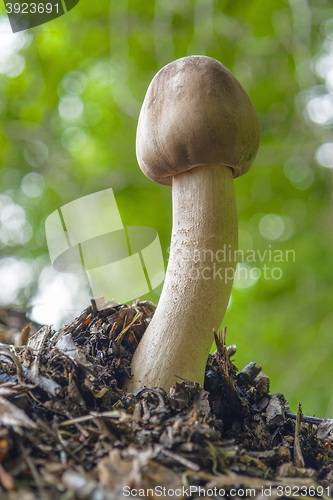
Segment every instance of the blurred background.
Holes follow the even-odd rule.
[[[151,182],[140,172],[135,155],[135,134],[140,107],[150,80],[160,68],[176,58],[194,54],[204,54],[217,59],[233,72],[251,97],[260,118],[262,137],[259,153],[249,173],[235,181],[239,218],[239,244],[245,255],[238,274],[224,324],[228,327],[227,342],[237,344],[236,364],[240,369],[251,360],[260,364],[271,379],[271,391],[284,393],[294,412],[300,399],[305,413],[333,418],[333,220],[332,216],[333,122],[333,7],[329,0],[195,0],[97,1],[80,0],[79,4],[67,14],[42,26],[12,35],[2,2],[0,16],[0,304],[29,309],[32,319],[57,326],[71,319],[89,304],[91,294],[83,276],[58,273],[52,269],[45,239],[45,218],[68,202],[109,187],[113,188],[124,225],[150,226],[158,230],[166,263],[171,232],[171,189]],[[152,293],[148,298],[156,303],[159,293]],[[256,256],[254,262],[249,261],[250,250]]]

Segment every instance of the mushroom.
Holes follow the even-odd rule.
[[[139,117],[136,146],[138,163],[146,176],[156,182],[172,186],[173,210],[173,226],[169,260],[164,286],[155,314],[137,348],[131,364],[132,376],[125,384],[125,390],[130,391],[146,386],[158,386],[168,391],[178,378],[195,381],[203,385],[207,359],[213,342],[212,328],[219,328],[228,305],[236,264],[238,237],[237,212],[233,179],[247,172],[254,159],[259,145],[260,135],[259,121],[254,107],[248,95],[232,73],[216,60],[205,56],[192,56],[179,59],[168,64],[155,75],[148,89]]]

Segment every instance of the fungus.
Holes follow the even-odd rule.
[[[254,107],[246,92],[231,72],[216,60],[205,56],[191,56],[179,59],[162,68],[154,77],[147,91],[139,117],[136,147],[139,166],[146,176],[156,182],[172,186],[173,210],[173,225],[169,260],[163,290],[154,316],[135,352],[131,365],[132,377],[126,382],[125,389],[131,391],[146,386],[158,386],[168,391],[178,377],[203,384],[206,364],[213,340],[212,328],[219,328],[228,305],[236,264],[235,260],[238,238],[237,212],[233,178],[240,176],[248,171],[255,157],[259,145],[260,135],[259,121]]]

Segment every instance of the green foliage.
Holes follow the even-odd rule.
[[[262,132],[262,142],[256,161],[247,175],[235,181],[239,215],[240,248],[267,254],[263,261],[245,262],[249,267],[281,268],[281,279],[260,279],[239,280],[232,293],[232,301],[224,321],[228,328],[228,342],[237,344],[236,364],[240,367],[254,359],[272,379],[272,391],[284,392],[295,412],[298,399],[302,401],[305,412],[333,417],[333,401],[331,392],[333,343],[333,301],[332,170],[319,165],[314,158],[319,145],[332,141],[333,110],[329,118],[329,103],[323,111],[319,101],[309,110],[311,98],[329,95],[329,71],[320,70],[319,57],[333,52],[333,10],[328,0],[291,1],[189,0],[165,2],[161,0],[111,2],[104,0],[89,2],[82,0],[71,12],[45,25],[20,34],[0,33],[0,155],[0,269],[3,277],[9,256],[28,265],[26,280],[3,283],[0,276],[2,303],[12,302],[23,308],[33,302],[41,269],[50,264],[45,238],[44,223],[47,216],[65,203],[109,187],[113,187],[124,224],[152,226],[158,231],[166,260],[171,231],[171,189],[147,180],[138,168],[135,155],[135,137],[138,114],[148,85],[155,72],[175,58],[193,54],[206,54],[219,60],[234,73],[249,94],[259,114]],[[269,262],[268,249],[295,252],[295,261]],[[10,200],[25,210],[25,216],[16,208],[12,215],[4,210]],[[156,302],[159,298],[153,293],[149,298]]]

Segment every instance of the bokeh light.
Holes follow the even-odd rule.
[[[77,151],[81,149],[86,144],[87,140],[87,134],[82,128],[78,127],[67,127],[61,137],[61,141],[65,149],[69,151]]]
[[[90,300],[91,296],[85,277],[83,275],[70,273],[62,273],[56,272],[51,266],[46,266],[39,275],[37,293],[33,301],[33,305],[30,318],[42,324],[53,324],[54,328],[58,328],[65,322],[70,320],[81,312],[86,307]]]
[[[309,118],[315,123],[322,125],[328,125],[333,123],[333,96],[327,94],[322,96],[313,98],[307,103],[306,107],[306,111]]]
[[[333,168],[333,142],[329,142],[320,146],[316,151],[316,159],[319,165],[329,168]]]
[[[32,236],[32,228],[30,224],[26,219],[25,211],[23,207],[13,202],[9,196],[5,195],[0,195],[0,242],[4,246],[10,246],[22,245],[28,242]]]
[[[75,95],[65,95],[60,99],[59,106],[59,115],[64,121],[71,122],[79,121],[82,116],[84,108],[83,102],[79,96]]]
[[[309,165],[302,158],[298,157],[292,157],[287,160],[284,165],[284,171],[285,175],[290,181],[292,185],[296,188],[300,190],[304,190],[309,188],[313,184],[315,176],[313,171]]]
[[[26,144],[23,150],[24,157],[29,164],[33,167],[37,168],[42,166],[45,162],[48,156],[48,147],[43,141],[39,140],[35,140]]]
[[[263,237],[269,240],[276,240],[282,236],[285,229],[285,224],[283,218],[275,214],[268,214],[263,216],[259,223],[259,231]]]
[[[32,38],[30,34],[24,32],[13,34],[9,25],[9,21],[7,17],[7,16],[0,17],[0,43],[1,47],[0,54],[0,74],[3,74],[10,78],[14,78],[20,75],[23,71],[25,67],[25,60],[24,55],[20,54],[20,50],[29,45]]]
[[[19,292],[29,286],[35,278],[33,264],[25,259],[17,259],[13,257],[4,257],[0,259],[0,304],[3,305],[10,303],[15,303]]]
[[[24,194],[30,198],[34,198],[39,197],[42,193],[45,185],[44,178],[39,174],[35,172],[30,173],[25,175],[21,182],[21,189]]]

